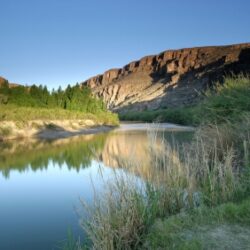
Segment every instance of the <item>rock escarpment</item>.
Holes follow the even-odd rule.
[[[129,110],[139,111],[148,109],[150,110],[168,107],[177,107],[191,105],[197,102],[202,96],[202,92],[216,82],[221,81],[225,75],[243,73],[250,73],[250,43],[236,45],[190,48],[165,51],[157,55],[147,56],[137,61],[131,62],[122,68],[107,70],[104,74],[93,77],[82,83],[90,87],[95,95],[102,98],[107,105],[109,109],[120,112],[125,112]]]
[[[11,88],[13,88],[21,85],[14,83],[9,83],[8,80],[0,76],[0,88],[3,84],[8,83],[8,86]]]

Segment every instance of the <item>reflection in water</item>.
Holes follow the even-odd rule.
[[[177,142],[189,142],[193,133],[187,132],[178,132],[148,131],[150,132],[142,131],[122,131],[118,133],[110,133],[106,140],[104,147],[101,154],[100,160],[107,166],[114,168],[125,168],[133,173],[142,177],[148,177],[152,175],[152,171],[157,170],[153,168],[154,163],[152,163],[152,151],[156,154],[161,154],[162,151],[168,151],[168,147]]]
[[[35,139],[16,141],[7,141],[0,144],[0,170],[4,177],[8,178],[11,171],[13,170],[24,171],[28,169],[35,171],[39,169],[47,169],[50,161],[61,166],[65,163],[69,169],[73,168],[77,170],[90,166],[94,154],[100,153],[104,145],[105,140],[107,136],[106,134],[100,134],[98,135],[88,135],[52,141],[43,141]]]
[[[20,172],[30,169],[34,171],[48,168],[50,160],[55,165],[61,166],[65,163],[69,169],[75,169],[78,171],[91,165],[91,160],[95,159],[101,162],[106,166],[114,168],[123,167],[128,161],[130,166],[135,166],[131,170],[139,172],[143,177],[149,169],[151,164],[148,149],[152,146],[150,142],[151,133],[148,134],[144,131],[121,131],[94,135],[86,135],[70,138],[50,141],[34,139],[15,141],[8,141],[0,143],[0,171],[5,178],[8,178],[12,170],[16,170]],[[189,140],[191,133],[187,132],[170,133],[158,132],[154,142],[155,150],[163,151],[162,139],[164,138],[171,143],[173,139],[178,140]],[[137,167],[139,163],[140,168]]]
[[[69,226],[77,236],[82,231],[79,226],[79,219],[74,209],[79,203],[79,197],[91,202],[93,198],[93,183],[102,190],[99,163],[104,166],[103,177],[111,178],[113,173],[112,168],[128,167],[128,171],[142,177],[147,177],[152,169],[151,160],[147,150],[150,145],[146,131],[130,131],[113,132],[95,135],[88,135],[51,141],[43,141],[33,139],[0,143],[0,203],[0,249],[22,249],[29,250],[58,249],[54,246],[66,238],[66,231]],[[171,144],[172,133],[159,132],[156,142],[155,152],[167,149],[160,141],[164,135]],[[174,138],[178,140],[190,135],[190,133],[179,132],[174,134]]]

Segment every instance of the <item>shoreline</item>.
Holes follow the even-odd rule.
[[[193,127],[180,125],[169,123],[133,123],[135,122],[125,123],[121,122],[120,126],[100,123],[98,123],[92,120],[52,120],[50,121],[34,120],[21,123],[17,121],[8,121],[0,122],[0,141],[14,140],[28,138],[34,138],[44,140],[53,140],[67,138],[80,135],[87,135],[92,134],[103,133],[108,132],[112,130],[115,132],[128,131],[137,131],[158,130],[181,131],[193,131],[196,129]]]
[[[166,122],[162,123],[146,122],[125,122],[121,121],[119,127],[114,130],[117,131],[146,131],[150,130],[165,131],[195,131],[196,128],[192,126],[186,126],[178,124],[170,123]]]
[[[45,140],[52,140],[71,137],[79,135],[83,135],[94,134],[98,133],[107,132],[117,127],[116,125],[98,123],[92,120],[86,120],[88,119],[84,120],[36,120],[24,122],[14,121],[8,121],[0,122],[0,141],[14,140],[26,138],[35,138]]]
[[[39,139],[43,139],[47,140],[52,139],[59,139],[72,137],[80,135],[87,135],[101,133],[107,132],[112,130],[116,128],[117,126],[100,125],[98,126],[87,128],[83,128],[79,130],[72,131],[60,129],[59,130],[49,129],[45,129],[45,130],[38,133],[35,137]]]

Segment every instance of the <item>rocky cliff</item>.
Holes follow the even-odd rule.
[[[103,74],[93,77],[82,83],[90,87],[96,96],[103,98],[109,109],[120,112],[125,112],[129,110],[149,110],[168,107],[175,107],[191,105],[198,101],[202,96],[202,92],[213,84],[218,81],[222,81],[225,75],[242,73],[250,73],[250,43],[236,45],[190,48],[175,50],[171,50],[165,51],[157,55],[147,56],[137,61],[132,62],[119,69],[112,69],[107,71]]]
[[[7,82],[9,81],[4,78],[0,76],[0,87],[6,82]],[[19,84],[13,83],[8,83],[10,88],[20,86]]]
[[[6,82],[7,80],[4,78],[0,76],[0,86]]]

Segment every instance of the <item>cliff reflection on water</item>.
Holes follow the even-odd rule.
[[[124,167],[129,165],[131,171],[142,176],[146,176],[150,168],[151,162],[150,156],[148,152],[150,146],[149,134],[145,131],[120,131],[93,135],[87,135],[50,141],[33,139],[16,141],[8,141],[0,143],[0,171],[5,178],[9,178],[12,170],[23,172],[30,170],[34,171],[42,169],[46,170],[50,163],[61,166],[65,163],[69,169],[73,169],[78,170],[91,166],[92,160],[97,160],[101,162],[106,166],[114,168]],[[170,143],[174,140],[181,141],[190,139],[190,132],[158,132],[157,136],[154,140],[154,147],[159,151],[166,150],[166,144],[163,149],[162,139],[165,138]]]

